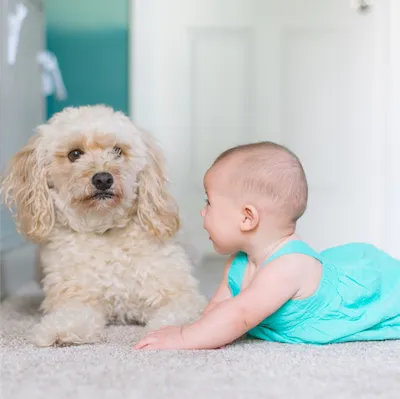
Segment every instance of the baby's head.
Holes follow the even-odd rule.
[[[204,178],[204,182],[207,198],[206,204],[201,213],[204,219],[204,227],[208,232],[217,252],[225,254],[230,254],[243,249],[244,241],[253,240],[256,233],[268,237],[278,237],[294,232],[297,220],[302,216],[306,209],[308,194],[308,186],[304,170],[297,156],[284,146],[270,142],[260,142],[235,147],[223,152],[216,160],[207,172]]]

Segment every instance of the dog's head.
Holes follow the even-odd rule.
[[[27,237],[36,242],[44,241],[49,236],[56,221],[68,226],[77,231],[101,233],[111,228],[122,227],[134,217],[147,230],[162,240],[174,235],[179,228],[179,217],[174,201],[168,193],[162,154],[150,136],[138,130],[132,123],[128,117],[107,107],[99,105],[75,108],[67,108],[52,117],[47,124],[38,127],[36,133],[23,149],[12,158],[8,171],[2,182],[2,190],[6,204],[15,211],[15,219],[19,228]]]

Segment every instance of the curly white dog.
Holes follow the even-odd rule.
[[[34,330],[32,340],[38,346],[92,343],[100,339],[107,323],[115,322],[144,324],[151,329],[167,324],[186,323],[199,317],[206,304],[205,298],[199,293],[197,280],[193,277],[189,257],[176,239],[180,224],[177,208],[167,190],[162,153],[156,146],[151,136],[139,131],[125,115],[108,107],[100,105],[65,109],[51,118],[46,124],[39,126],[34,137],[12,160],[2,187],[5,202],[14,212],[18,228],[28,239],[40,244],[40,259],[43,275],[42,283],[45,297],[41,307],[45,314],[40,323]]]

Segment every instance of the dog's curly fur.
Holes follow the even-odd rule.
[[[190,322],[198,317],[206,304],[205,299],[198,291],[197,280],[193,277],[190,259],[176,238],[180,223],[177,207],[168,192],[162,153],[157,147],[152,137],[138,130],[127,116],[106,106],[68,107],[37,128],[36,133],[26,146],[14,156],[2,184],[4,200],[14,214],[19,231],[32,241],[39,244],[43,288],[45,295],[42,307],[45,314],[32,335],[33,342],[39,346],[92,343],[100,339],[105,326],[111,322],[144,324],[151,329],[164,325]],[[93,175],[107,171],[113,178],[112,187],[100,191],[93,182]]]

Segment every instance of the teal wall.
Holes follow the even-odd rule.
[[[45,0],[47,50],[55,53],[57,57],[68,95],[67,101],[59,101],[53,96],[48,97],[47,106],[47,117],[69,105],[82,105],[103,103],[129,114],[129,89],[128,54],[129,0]]]

